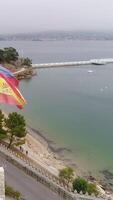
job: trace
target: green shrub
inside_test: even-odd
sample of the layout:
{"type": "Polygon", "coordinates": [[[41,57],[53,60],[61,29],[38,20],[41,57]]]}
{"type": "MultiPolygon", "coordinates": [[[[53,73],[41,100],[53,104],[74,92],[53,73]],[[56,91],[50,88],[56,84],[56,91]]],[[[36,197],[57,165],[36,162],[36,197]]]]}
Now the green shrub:
{"type": "Polygon", "coordinates": [[[71,167],[67,167],[65,168],[60,170],[59,173],[59,177],[60,181],[64,183],[65,185],[67,183],[68,184],[73,181],[74,173],[73,169],[71,167]]]}
{"type": "Polygon", "coordinates": [[[87,191],[90,196],[93,192],[97,197],[98,193],[97,188],[95,183],[88,183],[88,186],[87,191]]]}
{"type": "Polygon", "coordinates": [[[0,140],[7,138],[7,135],[5,130],[1,129],[0,132],[0,140]]]}
{"type": "Polygon", "coordinates": [[[75,191],[75,190],[79,193],[82,191],[84,195],[87,191],[88,186],[88,182],[84,179],[79,177],[77,178],[73,181],[73,191],[75,191]]]}

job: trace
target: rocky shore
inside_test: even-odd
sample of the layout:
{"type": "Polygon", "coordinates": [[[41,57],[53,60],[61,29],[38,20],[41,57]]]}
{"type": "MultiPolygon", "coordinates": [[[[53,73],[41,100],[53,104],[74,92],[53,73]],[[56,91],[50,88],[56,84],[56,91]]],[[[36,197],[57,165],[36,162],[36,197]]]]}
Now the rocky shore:
{"type": "Polygon", "coordinates": [[[31,77],[37,75],[36,69],[35,71],[32,67],[24,67],[26,68],[21,68],[24,70],[20,70],[15,73],[16,78],[19,80],[33,78],[31,77]]]}
{"type": "Polygon", "coordinates": [[[17,64],[19,63],[14,63],[10,64],[12,63],[8,64],[10,63],[6,63],[5,62],[4,67],[12,71],[17,79],[19,80],[33,78],[31,77],[37,75],[37,73],[36,68],[35,70],[32,66],[22,65],[20,64],[22,63],[17,64]]]}

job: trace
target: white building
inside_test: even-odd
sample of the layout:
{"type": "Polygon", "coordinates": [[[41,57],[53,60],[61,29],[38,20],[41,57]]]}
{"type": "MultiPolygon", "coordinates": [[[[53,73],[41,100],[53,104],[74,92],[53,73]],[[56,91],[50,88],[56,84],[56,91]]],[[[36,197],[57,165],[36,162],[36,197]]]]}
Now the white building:
{"type": "Polygon", "coordinates": [[[5,182],[4,171],[3,167],[0,167],[0,200],[5,200],[5,182]]]}

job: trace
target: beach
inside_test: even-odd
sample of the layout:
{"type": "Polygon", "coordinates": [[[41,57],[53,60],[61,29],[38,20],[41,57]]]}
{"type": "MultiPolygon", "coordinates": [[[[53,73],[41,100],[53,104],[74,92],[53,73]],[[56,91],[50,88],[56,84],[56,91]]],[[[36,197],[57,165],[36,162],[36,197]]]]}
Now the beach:
{"type": "MultiPolygon", "coordinates": [[[[26,133],[25,139],[25,143],[21,145],[21,150],[19,145],[16,147],[30,158],[36,162],[41,166],[52,174],[58,177],[59,173],[59,170],[69,166],[72,167],[75,172],[76,175],[81,176],[88,176],[88,172],[86,173],[85,174],[83,170],[82,172],[82,166],[81,168],[74,162],[76,161],[72,161],[71,158],[67,158],[65,154],[67,153],[65,152],[70,152],[70,149],[63,147],[57,147],[55,142],[49,138],[44,135],[41,131],[31,127],[31,126],[27,124],[26,127],[27,135],[26,133]]],[[[9,112],[5,110],[2,110],[3,113],[6,118],[7,118],[9,112]]]]}
{"type": "MultiPolygon", "coordinates": [[[[65,165],[63,161],[60,158],[57,153],[53,152],[49,145],[49,140],[44,137],[40,132],[35,130],[29,126],[26,127],[27,133],[27,134],[25,138],[25,144],[21,145],[21,150],[25,155],[27,151],[27,156],[36,162],[41,166],[51,173],[56,176],[58,176],[59,172],[59,170],[65,167],[65,165]]],[[[8,115],[8,113],[6,111],[2,111],[6,118],[8,115]]],[[[20,149],[20,146],[16,147],[19,149],[20,149]]]]}
{"type": "MultiPolygon", "coordinates": [[[[15,147],[20,150],[23,154],[26,154],[28,158],[29,158],[40,166],[45,170],[49,172],[50,174],[56,176],[54,177],[58,177],[59,175],[59,171],[64,168],[68,166],[71,166],[71,162],[70,164],[62,161],[64,160],[60,157],[60,153],[64,150],[67,150],[62,148],[58,149],[51,149],[51,145],[49,143],[53,142],[46,138],[45,137],[42,133],[37,130],[35,130],[29,126],[27,126],[27,134],[25,137],[25,143],[20,146],[15,147]],[[57,152],[59,153],[56,153],[57,152]]],[[[88,178],[87,176],[88,181],[95,182],[100,193],[102,195],[110,195],[111,198],[112,196],[111,192],[110,192],[107,194],[105,191],[109,190],[106,186],[103,190],[103,187],[104,181],[102,185],[101,185],[96,178],[95,178],[91,176],[88,178]]],[[[74,174],[75,177],[79,176],[83,176],[82,172],[80,172],[76,167],[76,171],[74,170],[75,171],[74,174]],[[79,172],[81,173],[78,173],[79,172]]],[[[8,116],[6,112],[3,111],[3,112],[6,118],[8,116]]]]}
{"type": "Polygon", "coordinates": [[[32,129],[29,128],[26,137],[26,141],[24,145],[22,145],[23,151],[24,152],[28,151],[28,156],[34,160],[40,165],[42,166],[49,171],[57,176],[58,176],[59,170],[65,167],[65,165],[61,159],[60,161],[60,157],[56,153],[52,152],[47,141],[42,137],[39,135],[34,133],[32,129]]]}

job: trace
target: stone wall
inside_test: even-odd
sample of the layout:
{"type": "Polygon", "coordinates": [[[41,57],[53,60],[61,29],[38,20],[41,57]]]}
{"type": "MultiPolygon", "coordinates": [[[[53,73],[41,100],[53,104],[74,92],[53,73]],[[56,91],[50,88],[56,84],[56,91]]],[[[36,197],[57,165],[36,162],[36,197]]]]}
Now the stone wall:
{"type": "Polygon", "coordinates": [[[16,154],[16,156],[15,157],[15,153],[10,150],[6,150],[8,149],[4,147],[6,146],[1,145],[3,146],[0,146],[0,155],[4,157],[6,160],[14,165],[25,172],[27,174],[32,177],[37,181],[41,183],[47,187],[51,190],[58,194],[60,197],[66,200],[101,200],[104,198],[92,196],[87,195],[77,194],[76,192],[74,193],[71,192],[71,188],[64,187],[59,183],[58,179],[57,179],[44,171],[42,170],[44,169],[39,169],[34,166],[29,162],[25,159],[26,160],[21,159],[21,155],[16,154]]]}

